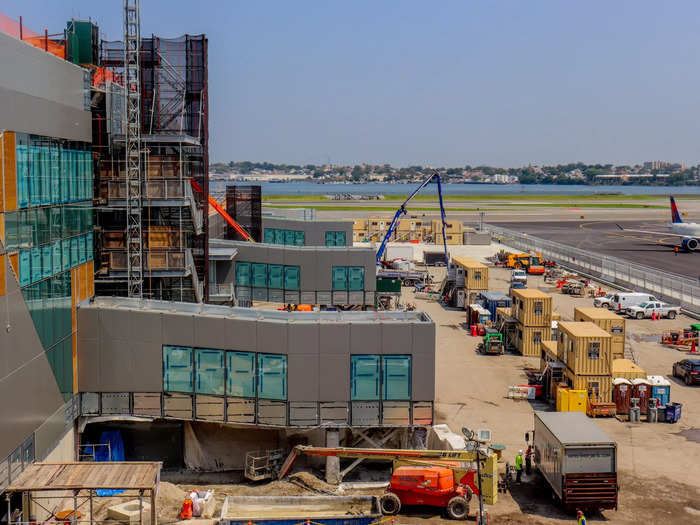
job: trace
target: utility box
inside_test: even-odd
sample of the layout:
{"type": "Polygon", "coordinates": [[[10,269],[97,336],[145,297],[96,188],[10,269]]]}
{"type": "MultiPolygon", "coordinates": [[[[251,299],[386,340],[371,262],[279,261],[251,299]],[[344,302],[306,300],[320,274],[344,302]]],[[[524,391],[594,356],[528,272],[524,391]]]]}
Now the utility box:
{"type": "Polygon", "coordinates": [[[585,307],[576,307],[574,310],[574,321],[587,321],[592,322],[607,332],[612,336],[611,349],[613,359],[623,358],[624,356],[626,327],[624,318],[613,312],[605,308],[585,307]]]}
{"type": "Polygon", "coordinates": [[[516,318],[523,326],[543,326],[551,328],[552,314],[552,296],[539,290],[524,288],[522,289],[513,289],[512,294],[513,299],[512,310],[512,316],[516,318]]]}
{"type": "Polygon", "coordinates": [[[591,322],[558,322],[558,330],[559,334],[558,347],[559,360],[563,362],[574,375],[611,375],[612,367],[611,342],[612,338],[610,334],[591,322]]]}

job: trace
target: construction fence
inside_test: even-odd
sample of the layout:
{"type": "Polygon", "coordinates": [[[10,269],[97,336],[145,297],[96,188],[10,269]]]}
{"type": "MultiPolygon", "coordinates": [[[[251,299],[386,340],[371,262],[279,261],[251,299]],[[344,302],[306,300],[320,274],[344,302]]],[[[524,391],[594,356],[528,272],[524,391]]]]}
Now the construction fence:
{"type": "Polygon", "coordinates": [[[484,224],[483,229],[505,245],[519,250],[540,252],[545,259],[553,260],[564,266],[610,283],[636,291],[643,291],[653,294],[659,299],[675,304],[679,304],[687,311],[700,316],[700,272],[697,280],[637,264],[613,257],[594,253],[490,224],[484,224]]]}

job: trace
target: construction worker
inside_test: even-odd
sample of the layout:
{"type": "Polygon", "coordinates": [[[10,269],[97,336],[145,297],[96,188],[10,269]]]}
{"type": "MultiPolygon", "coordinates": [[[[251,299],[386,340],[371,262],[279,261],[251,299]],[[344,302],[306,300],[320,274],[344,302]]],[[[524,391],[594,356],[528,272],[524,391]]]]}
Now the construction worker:
{"type": "Polygon", "coordinates": [[[679,252],[679,248],[676,246],[674,249],[675,255],[677,256],[679,252]]]}
{"type": "Polygon", "coordinates": [[[582,511],[578,509],[577,514],[577,525],[587,525],[587,522],[585,517],[582,511]]]}
{"type": "Polygon", "coordinates": [[[519,450],[518,454],[517,454],[515,459],[516,477],[516,483],[521,483],[522,474],[523,468],[523,455],[522,457],[523,451],[519,450]]]}
{"type": "Polygon", "coordinates": [[[528,476],[531,474],[531,470],[532,458],[533,453],[531,445],[528,445],[525,455],[525,471],[528,476]]]}

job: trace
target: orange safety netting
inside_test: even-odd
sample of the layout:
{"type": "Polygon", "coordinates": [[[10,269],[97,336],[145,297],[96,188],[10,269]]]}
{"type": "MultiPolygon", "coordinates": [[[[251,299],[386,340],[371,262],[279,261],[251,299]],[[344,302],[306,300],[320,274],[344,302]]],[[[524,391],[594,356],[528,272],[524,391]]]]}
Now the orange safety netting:
{"type": "Polygon", "coordinates": [[[98,67],[93,75],[92,85],[96,87],[101,87],[108,81],[117,83],[121,83],[121,75],[115,74],[112,70],[102,67],[98,67]]]}
{"type": "Polygon", "coordinates": [[[1,31],[13,37],[21,40],[35,47],[39,48],[60,58],[66,59],[66,47],[63,38],[63,34],[55,35],[40,34],[30,30],[25,26],[3,14],[0,14],[0,31],[1,31]],[[52,40],[50,36],[59,36],[60,41],[52,40]]]}

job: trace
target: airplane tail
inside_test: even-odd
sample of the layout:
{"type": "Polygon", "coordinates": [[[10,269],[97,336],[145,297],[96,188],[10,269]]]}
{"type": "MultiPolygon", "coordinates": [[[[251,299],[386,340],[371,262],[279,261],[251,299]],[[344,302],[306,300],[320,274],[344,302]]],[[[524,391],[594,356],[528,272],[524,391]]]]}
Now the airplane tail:
{"type": "Polygon", "coordinates": [[[670,202],[672,219],[672,223],[683,223],[683,221],[677,207],[675,200],[673,196],[670,197],[670,202]]]}

